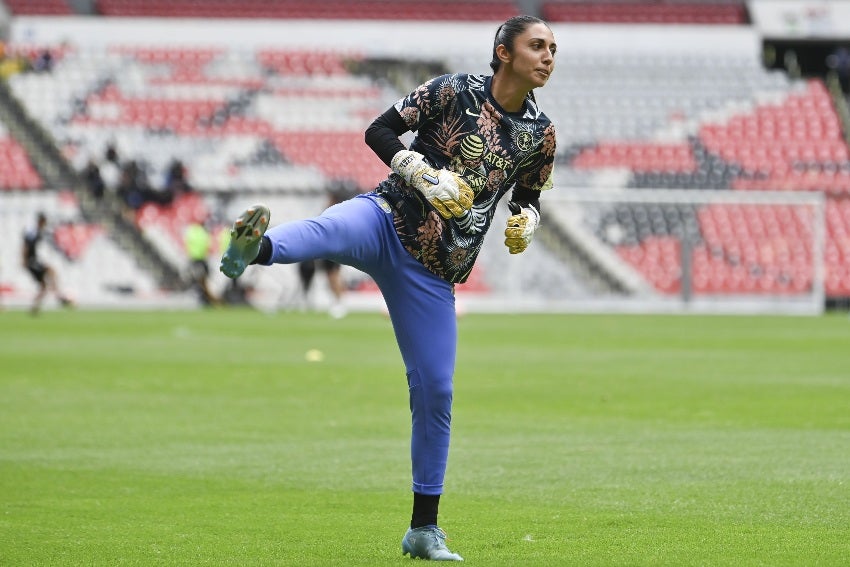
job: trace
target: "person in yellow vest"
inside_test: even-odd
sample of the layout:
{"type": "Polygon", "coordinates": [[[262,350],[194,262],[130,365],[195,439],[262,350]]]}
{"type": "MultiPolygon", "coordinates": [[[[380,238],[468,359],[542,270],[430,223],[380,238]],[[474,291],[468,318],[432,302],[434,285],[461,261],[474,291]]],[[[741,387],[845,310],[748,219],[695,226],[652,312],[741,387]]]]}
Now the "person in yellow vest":
{"type": "Polygon", "coordinates": [[[184,236],[184,243],[190,262],[190,275],[202,305],[217,305],[219,301],[210,290],[208,282],[209,276],[209,270],[208,259],[211,253],[215,251],[212,236],[203,222],[194,222],[187,227],[184,236]]]}

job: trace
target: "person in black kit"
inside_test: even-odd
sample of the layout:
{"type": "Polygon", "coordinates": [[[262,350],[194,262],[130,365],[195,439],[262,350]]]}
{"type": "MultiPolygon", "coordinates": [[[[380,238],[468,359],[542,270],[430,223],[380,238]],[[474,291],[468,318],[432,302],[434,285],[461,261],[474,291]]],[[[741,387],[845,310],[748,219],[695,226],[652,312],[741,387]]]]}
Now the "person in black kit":
{"type": "MultiPolygon", "coordinates": [[[[324,272],[327,278],[329,287],[333,297],[331,305],[328,312],[333,318],[338,319],[344,317],[347,313],[343,300],[345,288],[341,273],[341,264],[329,259],[311,259],[298,263],[298,270],[301,287],[301,295],[304,301],[307,301],[314,279],[316,272],[320,270],[324,272]]],[[[358,188],[342,183],[328,191],[328,207],[335,205],[353,197],[360,192],[358,188]]]]}
{"type": "Polygon", "coordinates": [[[342,302],[345,286],[342,280],[341,273],[341,264],[327,259],[317,259],[300,262],[298,266],[302,297],[306,299],[309,295],[316,272],[320,270],[325,272],[331,292],[333,296],[333,303],[330,307],[328,312],[334,318],[343,318],[346,314],[346,310],[342,302]]]}
{"type": "Polygon", "coordinates": [[[22,261],[23,265],[38,284],[39,289],[30,311],[34,315],[39,313],[44,299],[48,292],[53,292],[64,307],[73,307],[73,301],[58,289],[55,272],[53,268],[43,263],[38,256],[38,245],[46,234],[47,220],[45,214],[39,212],[35,228],[24,233],[22,252],[22,261]]]}

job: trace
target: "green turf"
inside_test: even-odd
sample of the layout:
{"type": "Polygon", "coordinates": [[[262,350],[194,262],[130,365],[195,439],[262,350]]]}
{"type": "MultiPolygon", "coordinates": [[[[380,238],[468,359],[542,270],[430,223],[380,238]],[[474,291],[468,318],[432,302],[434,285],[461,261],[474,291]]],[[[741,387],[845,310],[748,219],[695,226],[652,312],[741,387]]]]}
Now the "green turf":
{"type": "MultiPolygon", "coordinates": [[[[264,314],[240,310],[144,313],[48,312],[37,318],[13,310],[0,315],[0,565],[410,565],[398,545],[410,515],[407,391],[399,355],[386,317],[359,313],[337,321],[320,314],[264,314]],[[323,351],[323,362],[305,361],[309,348],[323,351]]],[[[535,316],[469,315],[461,319],[452,451],[440,518],[453,548],[472,566],[636,565],[841,566],[850,564],[850,321],[847,317],[535,316]]]]}

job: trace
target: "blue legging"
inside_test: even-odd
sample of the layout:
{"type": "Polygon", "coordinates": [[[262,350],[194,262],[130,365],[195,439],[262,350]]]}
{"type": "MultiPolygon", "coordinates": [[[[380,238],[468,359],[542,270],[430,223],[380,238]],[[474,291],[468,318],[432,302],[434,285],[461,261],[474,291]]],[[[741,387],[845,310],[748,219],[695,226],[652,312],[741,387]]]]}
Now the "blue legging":
{"type": "Polygon", "coordinates": [[[429,271],[404,249],[394,229],[391,209],[382,197],[369,193],[332,206],[316,217],[282,224],[271,228],[266,233],[273,246],[270,263],[294,263],[317,258],[323,258],[355,267],[371,276],[383,294],[406,369],[412,418],[411,449],[413,492],[429,495],[442,494],[449,448],[453,381],[457,340],[457,331],[453,285],[429,271]]]}

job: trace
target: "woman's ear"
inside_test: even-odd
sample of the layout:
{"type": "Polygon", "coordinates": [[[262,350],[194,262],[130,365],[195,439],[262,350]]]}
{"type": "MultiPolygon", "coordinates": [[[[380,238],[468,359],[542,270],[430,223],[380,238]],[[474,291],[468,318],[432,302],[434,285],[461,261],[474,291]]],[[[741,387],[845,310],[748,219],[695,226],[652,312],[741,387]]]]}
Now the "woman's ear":
{"type": "Polygon", "coordinates": [[[506,64],[511,62],[511,56],[504,44],[501,44],[497,46],[495,51],[497,56],[501,62],[506,64]]]}

